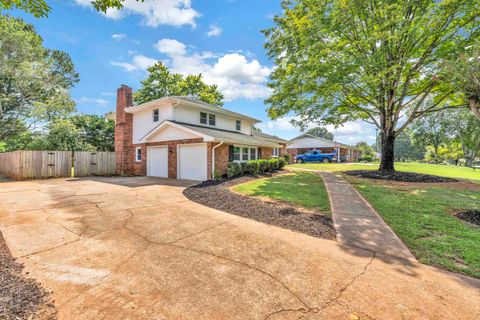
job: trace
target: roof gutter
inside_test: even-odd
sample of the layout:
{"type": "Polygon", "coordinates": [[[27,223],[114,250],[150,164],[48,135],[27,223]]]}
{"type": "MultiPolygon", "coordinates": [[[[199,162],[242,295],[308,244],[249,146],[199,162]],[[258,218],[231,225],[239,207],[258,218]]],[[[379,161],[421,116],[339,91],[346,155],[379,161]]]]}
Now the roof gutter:
{"type": "Polygon", "coordinates": [[[216,148],[217,148],[224,144],[224,143],[223,139],[219,144],[215,145],[212,149],[212,170],[211,174],[213,180],[214,177],[215,167],[215,152],[216,148]]]}

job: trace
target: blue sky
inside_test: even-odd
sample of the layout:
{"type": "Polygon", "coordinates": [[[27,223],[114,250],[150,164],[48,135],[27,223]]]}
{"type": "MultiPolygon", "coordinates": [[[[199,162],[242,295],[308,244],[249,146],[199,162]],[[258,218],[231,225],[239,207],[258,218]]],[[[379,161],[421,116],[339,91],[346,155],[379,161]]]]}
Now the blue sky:
{"type": "MultiPolygon", "coordinates": [[[[268,59],[263,45],[265,38],[260,31],[271,26],[275,14],[280,12],[280,1],[262,0],[206,0],[202,1],[178,0],[147,0],[143,3],[132,0],[126,0],[126,7],[120,11],[111,10],[105,14],[96,13],[90,6],[90,0],[50,0],[51,12],[47,18],[38,19],[20,12],[13,12],[14,16],[19,16],[32,23],[43,38],[45,47],[66,51],[72,57],[81,80],[71,92],[80,112],[102,114],[115,109],[115,89],[121,84],[126,84],[136,90],[146,75],[145,69],[157,60],[162,60],[172,71],[187,74],[203,73],[206,82],[217,84],[226,98],[225,108],[263,120],[261,130],[289,139],[299,134],[299,130],[291,126],[289,121],[294,115],[274,121],[268,119],[263,101],[270,94],[265,85],[273,65],[268,59]]],[[[354,122],[337,129],[329,127],[339,141],[351,144],[362,140],[371,143],[375,142],[375,129],[363,122],[354,122]]]]}

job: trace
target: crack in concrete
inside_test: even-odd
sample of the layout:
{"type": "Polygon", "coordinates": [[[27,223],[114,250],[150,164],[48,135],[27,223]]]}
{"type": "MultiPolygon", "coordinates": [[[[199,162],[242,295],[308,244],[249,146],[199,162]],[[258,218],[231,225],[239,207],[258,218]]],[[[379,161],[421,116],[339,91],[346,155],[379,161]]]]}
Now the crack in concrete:
{"type": "MultiPolygon", "coordinates": [[[[315,314],[336,304],[340,305],[347,308],[347,309],[352,310],[349,306],[346,306],[338,302],[338,301],[347,289],[360,277],[364,275],[367,271],[370,265],[372,264],[376,257],[376,253],[372,251],[372,256],[366,265],[364,266],[363,271],[354,276],[345,286],[343,286],[335,297],[327,301],[323,306],[319,307],[310,307],[305,304],[305,308],[291,309],[293,308],[284,308],[273,312],[266,315],[264,319],[266,320],[275,315],[285,312],[299,312],[303,314],[297,319],[303,318],[307,314],[311,313],[315,313],[315,314]]],[[[371,318],[370,316],[367,317],[371,318]]]]}

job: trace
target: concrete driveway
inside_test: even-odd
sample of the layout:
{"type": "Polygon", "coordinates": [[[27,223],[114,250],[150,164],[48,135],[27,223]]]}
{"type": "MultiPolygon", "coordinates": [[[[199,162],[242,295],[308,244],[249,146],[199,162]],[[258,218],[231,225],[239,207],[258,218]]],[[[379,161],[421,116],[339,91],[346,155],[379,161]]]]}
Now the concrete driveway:
{"type": "Polygon", "coordinates": [[[61,179],[26,182],[0,183],[0,228],[13,255],[26,265],[25,271],[52,291],[60,319],[345,319],[478,319],[480,315],[480,281],[446,272],[414,262],[402,261],[348,246],[340,246],[337,242],[319,239],[252,221],[195,204],[183,197],[182,190],[189,184],[185,182],[147,178],[94,178],[74,180],[61,179]]]}

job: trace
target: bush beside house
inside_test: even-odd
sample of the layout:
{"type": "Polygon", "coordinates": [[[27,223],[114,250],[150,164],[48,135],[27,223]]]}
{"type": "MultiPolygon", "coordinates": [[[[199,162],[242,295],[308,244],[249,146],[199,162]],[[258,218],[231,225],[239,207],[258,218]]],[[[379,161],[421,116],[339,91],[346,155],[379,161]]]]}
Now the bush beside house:
{"type": "Polygon", "coordinates": [[[228,162],[227,173],[228,178],[230,178],[246,174],[250,174],[254,175],[263,174],[269,172],[274,172],[281,169],[285,166],[286,162],[283,158],[274,158],[270,159],[264,159],[254,160],[243,162],[228,162]]]}

